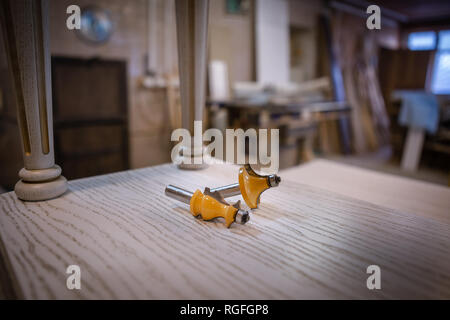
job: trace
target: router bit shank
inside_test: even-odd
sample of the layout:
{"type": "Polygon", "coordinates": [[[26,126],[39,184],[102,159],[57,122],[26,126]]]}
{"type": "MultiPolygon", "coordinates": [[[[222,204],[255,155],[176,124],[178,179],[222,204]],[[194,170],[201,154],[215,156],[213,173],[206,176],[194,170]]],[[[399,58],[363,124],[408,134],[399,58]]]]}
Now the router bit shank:
{"type": "Polygon", "coordinates": [[[234,196],[242,194],[241,193],[239,183],[233,183],[235,184],[226,185],[228,186],[219,187],[211,189],[211,192],[218,192],[225,198],[234,196]]]}
{"type": "Polygon", "coordinates": [[[193,195],[193,193],[184,189],[171,185],[170,185],[166,187],[165,192],[166,195],[172,198],[190,205],[190,201],[193,195]]]}

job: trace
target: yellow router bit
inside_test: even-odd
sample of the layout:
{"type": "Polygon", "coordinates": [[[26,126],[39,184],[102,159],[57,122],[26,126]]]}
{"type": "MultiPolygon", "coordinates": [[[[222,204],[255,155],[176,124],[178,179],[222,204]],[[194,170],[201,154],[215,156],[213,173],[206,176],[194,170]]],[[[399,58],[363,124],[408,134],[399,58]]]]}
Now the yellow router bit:
{"type": "Polygon", "coordinates": [[[194,193],[172,185],[168,185],[165,190],[165,194],[170,197],[190,205],[190,212],[196,217],[200,215],[203,220],[210,220],[219,217],[221,217],[225,219],[226,226],[229,228],[232,223],[235,222],[241,224],[245,224],[250,218],[249,212],[241,209],[239,201],[232,205],[228,204],[219,193],[212,193],[209,188],[205,188],[204,194],[199,189],[194,193]]]}
{"type": "Polygon", "coordinates": [[[239,183],[237,183],[221,187],[211,189],[211,193],[219,193],[225,198],[241,194],[244,200],[251,209],[257,208],[260,200],[260,194],[271,187],[275,187],[279,185],[281,178],[274,174],[266,176],[259,175],[253,170],[249,164],[247,164],[239,170],[239,183]]]}

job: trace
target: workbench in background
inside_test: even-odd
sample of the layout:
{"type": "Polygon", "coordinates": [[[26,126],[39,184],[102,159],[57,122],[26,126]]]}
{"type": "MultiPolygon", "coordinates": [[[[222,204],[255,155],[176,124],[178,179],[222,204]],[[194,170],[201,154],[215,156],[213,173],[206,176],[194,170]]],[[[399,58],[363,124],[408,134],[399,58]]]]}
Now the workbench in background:
{"type": "Polygon", "coordinates": [[[244,225],[233,224],[229,230],[220,221],[208,222],[193,218],[187,206],[163,195],[166,184],[173,184],[192,190],[206,186],[214,187],[236,182],[239,167],[230,165],[216,165],[200,171],[181,171],[171,164],[70,181],[68,192],[59,198],[43,202],[21,202],[14,193],[0,195],[0,238],[3,264],[8,272],[0,278],[7,294],[22,298],[71,298],[223,299],[388,298],[450,298],[450,189],[443,187],[320,160],[280,172],[282,181],[279,187],[268,190],[262,195],[260,208],[254,211],[250,221],[244,225]],[[73,263],[81,267],[81,290],[68,290],[66,286],[66,268],[73,263]],[[368,265],[378,265],[381,269],[381,290],[367,290],[368,265]]]}
{"type": "Polygon", "coordinates": [[[260,101],[248,101],[244,99],[237,99],[224,101],[209,101],[208,106],[210,127],[218,128],[224,132],[228,128],[241,128],[245,130],[254,128],[267,129],[279,129],[280,144],[280,169],[288,168],[313,159],[316,152],[323,155],[343,152],[340,148],[341,143],[337,123],[341,120],[350,116],[351,109],[346,101],[314,101],[304,102],[286,101],[282,102],[260,101]]]}

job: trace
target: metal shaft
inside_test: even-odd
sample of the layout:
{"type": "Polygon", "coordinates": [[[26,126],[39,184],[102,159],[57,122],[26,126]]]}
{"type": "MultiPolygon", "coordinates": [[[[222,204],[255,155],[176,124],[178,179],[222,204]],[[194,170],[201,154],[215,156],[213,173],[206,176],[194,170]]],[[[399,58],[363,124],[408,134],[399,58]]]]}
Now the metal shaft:
{"type": "Polygon", "coordinates": [[[225,198],[234,196],[242,194],[241,193],[239,183],[234,183],[236,184],[232,184],[220,187],[214,188],[209,191],[213,192],[218,192],[225,198]]]}
{"type": "Polygon", "coordinates": [[[170,197],[179,201],[183,202],[190,205],[190,201],[193,195],[193,193],[184,189],[172,185],[168,185],[165,190],[165,194],[170,197]]]}
{"type": "MultiPolygon", "coordinates": [[[[240,187],[239,183],[236,183],[232,184],[220,187],[214,188],[209,191],[214,192],[218,192],[225,198],[231,197],[234,196],[239,195],[241,194],[240,187]]],[[[266,177],[268,179],[268,183],[270,187],[274,187],[278,186],[281,180],[279,176],[275,175],[270,175],[266,177]]]]}

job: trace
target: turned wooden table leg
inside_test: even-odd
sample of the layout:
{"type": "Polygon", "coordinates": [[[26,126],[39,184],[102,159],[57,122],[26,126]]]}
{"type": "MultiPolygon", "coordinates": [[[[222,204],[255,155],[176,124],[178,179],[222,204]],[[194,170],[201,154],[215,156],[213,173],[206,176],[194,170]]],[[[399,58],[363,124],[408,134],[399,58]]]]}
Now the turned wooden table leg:
{"type": "Polygon", "coordinates": [[[4,40],[11,72],[15,87],[18,112],[18,122],[21,134],[23,151],[24,167],[19,173],[21,180],[15,185],[15,192],[19,199],[30,201],[47,200],[63,194],[67,189],[67,181],[61,174],[61,168],[54,163],[52,107],[51,78],[48,25],[48,0],[0,0],[2,28],[4,32],[4,40]]]}
{"type": "MultiPolygon", "coordinates": [[[[178,52],[180,83],[180,92],[182,115],[182,126],[193,134],[194,132],[194,121],[202,121],[205,102],[206,70],[206,58],[207,40],[209,0],[175,0],[178,52]]],[[[198,146],[191,149],[191,158],[202,157],[204,148],[198,146]]],[[[197,169],[206,167],[204,162],[201,164],[183,164],[179,165],[180,168],[189,169],[197,169]]]]}

